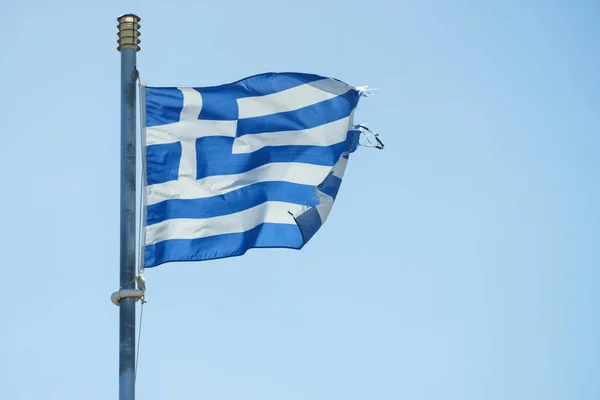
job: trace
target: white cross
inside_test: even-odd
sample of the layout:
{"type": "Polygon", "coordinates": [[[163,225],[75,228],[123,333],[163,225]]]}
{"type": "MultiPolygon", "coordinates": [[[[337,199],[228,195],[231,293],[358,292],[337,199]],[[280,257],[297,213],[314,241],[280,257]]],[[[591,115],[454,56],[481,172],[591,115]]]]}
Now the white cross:
{"type": "MultiPolygon", "coordinates": [[[[181,147],[181,156],[179,168],[178,179],[185,178],[196,180],[197,174],[196,148],[195,147],[196,139],[192,137],[188,137],[180,139],[181,147]]],[[[203,104],[202,97],[200,93],[192,88],[179,88],[183,95],[183,107],[180,116],[180,122],[189,121],[197,121],[203,104]]]]}

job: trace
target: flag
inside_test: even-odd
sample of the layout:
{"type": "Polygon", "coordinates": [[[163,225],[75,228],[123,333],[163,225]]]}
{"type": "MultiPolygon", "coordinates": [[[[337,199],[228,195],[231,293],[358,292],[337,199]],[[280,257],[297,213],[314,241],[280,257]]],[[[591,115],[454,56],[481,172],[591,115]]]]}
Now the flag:
{"type": "Polygon", "coordinates": [[[147,87],[142,88],[143,125],[144,202],[143,223],[144,267],[153,267],[167,262],[207,260],[241,255],[251,248],[282,248],[301,249],[326,221],[337,195],[350,154],[357,148],[360,132],[353,124],[353,114],[362,91],[338,80],[311,74],[295,73],[267,73],[246,78],[230,84],[201,88],[147,87]]]}

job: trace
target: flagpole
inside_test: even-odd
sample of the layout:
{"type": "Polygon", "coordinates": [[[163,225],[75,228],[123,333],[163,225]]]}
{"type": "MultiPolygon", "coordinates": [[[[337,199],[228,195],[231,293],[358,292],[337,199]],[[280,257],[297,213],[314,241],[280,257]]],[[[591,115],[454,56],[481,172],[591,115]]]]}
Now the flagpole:
{"type": "Polygon", "coordinates": [[[120,289],[115,303],[119,305],[120,313],[119,338],[119,400],[135,400],[135,319],[136,313],[135,304],[139,296],[135,296],[136,253],[135,249],[136,181],[136,81],[137,77],[136,60],[136,53],[140,50],[139,43],[139,17],[133,14],[126,14],[118,17],[118,50],[121,54],[121,129],[120,215],[120,289]]]}

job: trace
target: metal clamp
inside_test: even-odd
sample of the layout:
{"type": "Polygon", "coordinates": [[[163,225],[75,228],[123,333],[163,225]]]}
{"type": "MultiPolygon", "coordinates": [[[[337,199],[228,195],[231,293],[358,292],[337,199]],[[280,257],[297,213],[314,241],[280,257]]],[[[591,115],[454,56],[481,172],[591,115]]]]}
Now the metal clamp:
{"type": "Polygon", "coordinates": [[[120,306],[120,300],[124,298],[133,298],[137,301],[144,297],[144,290],[138,289],[121,289],[111,294],[111,300],[116,306],[120,306]]]}

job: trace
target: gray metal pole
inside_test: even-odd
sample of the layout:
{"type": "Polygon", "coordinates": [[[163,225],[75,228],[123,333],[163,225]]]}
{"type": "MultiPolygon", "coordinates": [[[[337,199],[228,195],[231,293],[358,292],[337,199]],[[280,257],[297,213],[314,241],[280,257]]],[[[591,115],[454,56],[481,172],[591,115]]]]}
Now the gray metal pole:
{"type": "MultiPolygon", "coordinates": [[[[130,13],[118,17],[118,49],[121,53],[121,176],[120,199],[120,289],[135,289],[136,261],[135,233],[136,223],[136,85],[137,74],[136,63],[136,54],[139,49],[139,17],[130,13]]],[[[120,301],[119,356],[119,400],[135,400],[135,322],[136,314],[135,303],[137,299],[133,297],[122,297],[120,301]]]]}

